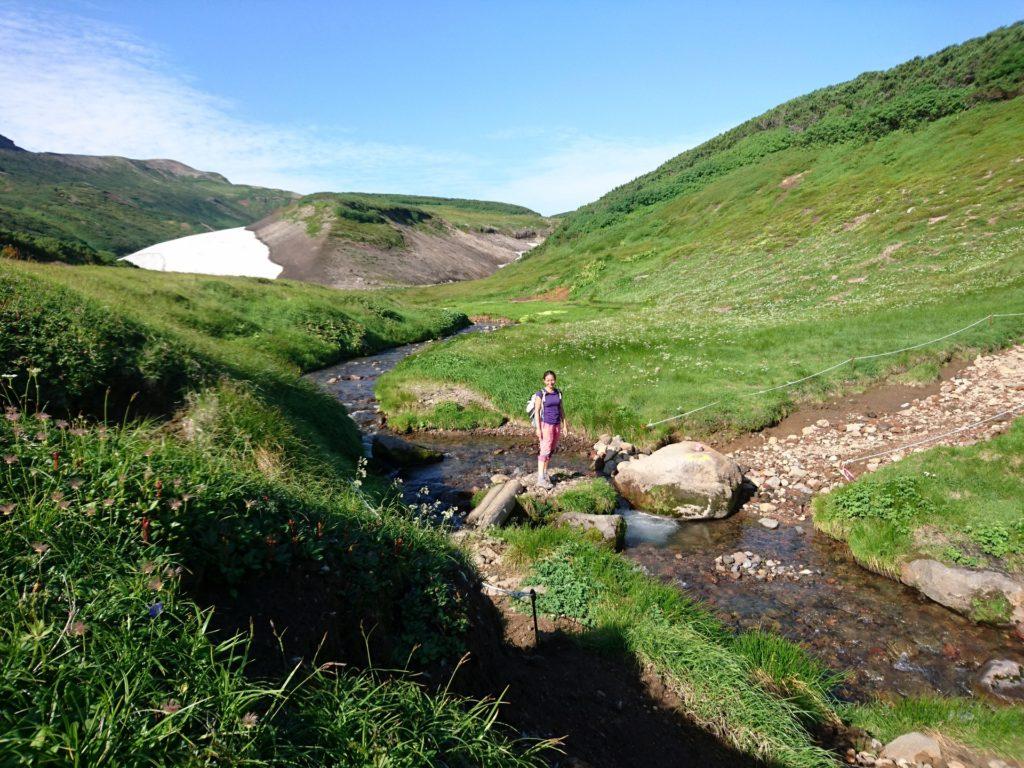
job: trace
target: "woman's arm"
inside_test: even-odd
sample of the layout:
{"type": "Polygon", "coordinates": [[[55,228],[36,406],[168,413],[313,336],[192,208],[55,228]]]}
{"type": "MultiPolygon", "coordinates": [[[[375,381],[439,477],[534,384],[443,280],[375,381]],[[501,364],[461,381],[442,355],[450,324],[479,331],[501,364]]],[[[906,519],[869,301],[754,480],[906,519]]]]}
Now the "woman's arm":
{"type": "Polygon", "coordinates": [[[543,402],[535,393],[532,398],[534,405],[534,414],[533,419],[536,433],[539,439],[541,434],[541,422],[543,402]]]}

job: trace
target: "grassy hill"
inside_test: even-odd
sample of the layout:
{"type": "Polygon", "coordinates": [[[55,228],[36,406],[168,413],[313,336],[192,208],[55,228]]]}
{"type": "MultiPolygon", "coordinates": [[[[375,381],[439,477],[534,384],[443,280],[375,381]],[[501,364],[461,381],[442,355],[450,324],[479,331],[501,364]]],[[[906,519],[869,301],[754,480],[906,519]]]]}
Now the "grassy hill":
{"type": "MultiPolygon", "coordinates": [[[[7,402],[0,426],[0,694],[9,705],[0,714],[2,753],[25,765],[370,765],[540,766],[548,743],[517,738],[496,722],[497,704],[453,697],[440,676],[435,690],[395,673],[361,671],[369,643],[379,664],[402,665],[415,649],[414,663],[445,671],[467,647],[467,632],[498,638],[475,609],[472,566],[424,509],[399,503],[392,488],[353,465],[361,446],[341,404],[299,379],[298,372],[380,347],[444,333],[466,322],[465,316],[438,308],[410,309],[379,293],[341,292],[284,280],[234,279],[0,260],[0,396],[7,402]],[[253,639],[248,617],[273,620],[274,638],[253,639]]],[[[682,714],[746,754],[808,768],[832,764],[810,733],[833,713],[824,691],[831,677],[783,639],[733,633],[668,587],[656,586],[590,541],[570,543],[605,581],[595,598],[627,584],[631,599],[620,615],[647,623],[631,639],[693,694],[682,714]],[[711,678],[677,661],[693,653],[729,671],[711,678]]]]}
{"type": "Polygon", "coordinates": [[[1024,322],[1006,319],[908,355],[848,367],[794,389],[749,399],[746,393],[796,379],[855,355],[903,347],[937,337],[989,314],[1024,308],[1024,250],[1020,245],[1024,222],[1024,100],[1024,23],[965,44],[790,101],[666,163],[660,168],[567,216],[545,244],[489,279],[407,294],[408,300],[455,306],[471,313],[504,315],[526,322],[497,334],[454,341],[408,361],[384,380],[386,407],[395,412],[417,409],[409,384],[425,381],[456,381],[488,395],[497,411],[518,416],[523,398],[546,368],[558,369],[574,422],[595,432],[614,428],[642,442],[654,442],[670,431],[702,433],[756,428],[779,418],[801,397],[817,397],[838,386],[858,386],[896,372],[916,380],[934,375],[938,361],[965,350],[1004,344],[1024,334],[1024,322]],[[644,425],[719,400],[722,404],[651,431],[644,425]]]}
{"type": "Polygon", "coordinates": [[[301,198],[254,226],[257,236],[270,247],[272,261],[285,266],[281,276],[345,288],[403,284],[425,284],[484,277],[496,271],[544,238],[550,229],[550,222],[539,214],[519,206],[495,202],[415,196],[344,193],[321,193],[301,198]]]}
{"type": "MultiPolygon", "coordinates": [[[[8,139],[0,143],[0,238],[0,245],[11,245],[24,258],[42,258],[58,247],[52,240],[83,252],[70,260],[80,262],[109,260],[111,255],[121,256],[160,241],[191,234],[252,223],[296,197],[293,193],[231,183],[220,174],[198,171],[173,160],[134,160],[125,158],[29,152],[19,149],[8,139]],[[25,245],[25,240],[37,243],[36,253],[25,245]]],[[[53,251],[48,258],[69,260],[53,251]]]]}

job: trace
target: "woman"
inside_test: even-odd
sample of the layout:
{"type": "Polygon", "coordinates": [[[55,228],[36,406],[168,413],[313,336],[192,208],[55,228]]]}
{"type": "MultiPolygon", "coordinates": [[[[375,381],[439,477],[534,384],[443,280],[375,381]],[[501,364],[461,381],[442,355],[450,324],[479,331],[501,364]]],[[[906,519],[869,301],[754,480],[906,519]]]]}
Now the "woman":
{"type": "Polygon", "coordinates": [[[540,444],[538,458],[538,486],[548,489],[553,487],[547,475],[548,463],[557,446],[559,438],[565,422],[564,408],[562,394],[556,387],[556,374],[550,370],[545,372],[543,378],[544,388],[533,395],[533,409],[536,434],[540,444]]]}

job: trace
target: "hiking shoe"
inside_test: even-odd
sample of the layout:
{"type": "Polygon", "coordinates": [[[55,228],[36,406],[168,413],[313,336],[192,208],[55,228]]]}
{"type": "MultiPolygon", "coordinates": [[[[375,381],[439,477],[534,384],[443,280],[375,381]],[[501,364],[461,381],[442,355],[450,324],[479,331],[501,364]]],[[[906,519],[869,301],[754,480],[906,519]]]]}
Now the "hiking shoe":
{"type": "Polygon", "coordinates": [[[538,481],[537,485],[541,488],[546,490],[550,490],[554,487],[552,483],[549,479],[545,477],[539,481],[538,481]]]}

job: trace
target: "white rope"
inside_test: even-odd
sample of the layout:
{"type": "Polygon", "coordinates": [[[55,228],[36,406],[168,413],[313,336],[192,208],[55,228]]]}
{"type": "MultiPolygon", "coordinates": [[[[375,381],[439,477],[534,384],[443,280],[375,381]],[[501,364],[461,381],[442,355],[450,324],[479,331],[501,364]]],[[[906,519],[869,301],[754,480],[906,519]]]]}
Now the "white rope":
{"type": "MultiPolygon", "coordinates": [[[[947,339],[962,333],[992,319],[1015,317],[1024,317],[1024,312],[1016,313],[996,313],[988,315],[964,327],[933,339],[913,345],[890,351],[853,357],[804,377],[776,386],[752,392],[735,395],[736,398],[753,397],[788,388],[825,374],[856,361],[876,359],[900,354],[918,349],[947,339]]],[[[647,423],[647,428],[684,418],[724,402],[723,398],[687,411],[661,420],[647,423]]]]}
{"type": "Polygon", "coordinates": [[[485,582],[481,582],[483,587],[494,591],[508,595],[516,599],[524,599],[530,597],[530,591],[514,591],[505,589],[485,582]]]}
{"type": "Polygon", "coordinates": [[[1024,410],[1024,403],[1020,403],[1012,408],[1001,412],[948,432],[935,435],[915,442],[874,453],[842,461],[841,466],[848,464],[857,463],[888,454],[907,450],[953,435],[970,430],[983,424],[1024,410]]]}

